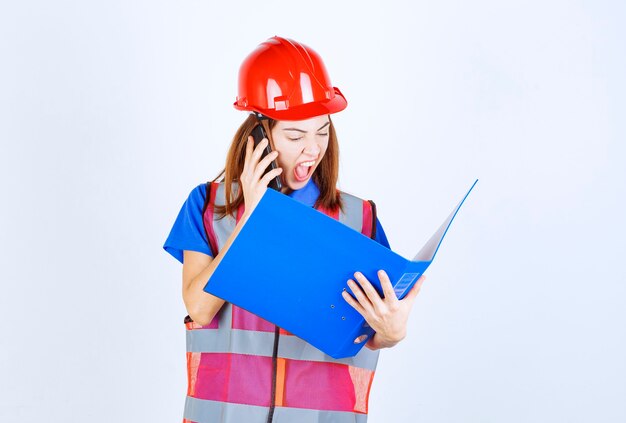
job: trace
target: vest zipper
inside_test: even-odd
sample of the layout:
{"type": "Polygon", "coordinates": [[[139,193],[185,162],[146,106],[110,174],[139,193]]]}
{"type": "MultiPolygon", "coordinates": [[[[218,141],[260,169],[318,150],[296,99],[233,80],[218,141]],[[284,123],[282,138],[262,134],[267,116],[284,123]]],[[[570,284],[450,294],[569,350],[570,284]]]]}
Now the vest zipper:
{"type": "Polygon", "coordinates": [[[279,341],[280,333],[280,328],[277,326],[275,326],[274,339],[273,353],[272,358],[272,384],[271,397],[270,408],[268,414],[267,423],[272,423],[275,408],[276,398],[277,372],[277,357],[279,341]]]}

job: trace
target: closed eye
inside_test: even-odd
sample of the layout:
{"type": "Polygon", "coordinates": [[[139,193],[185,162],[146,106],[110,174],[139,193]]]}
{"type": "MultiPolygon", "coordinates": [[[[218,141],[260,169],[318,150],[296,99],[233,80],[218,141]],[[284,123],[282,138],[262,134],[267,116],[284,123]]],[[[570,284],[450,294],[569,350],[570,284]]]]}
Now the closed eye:
{"type": "MultiPolygon", "coordinates": [[[[303,138],[304,137],[297,137],[295,138],[289,137],[287,138],[291,141],[297,141],[303,138]]],[[[316,135],[320,136],[327,136],[330,134],[326,133],[321,133],[316,135]]]]}

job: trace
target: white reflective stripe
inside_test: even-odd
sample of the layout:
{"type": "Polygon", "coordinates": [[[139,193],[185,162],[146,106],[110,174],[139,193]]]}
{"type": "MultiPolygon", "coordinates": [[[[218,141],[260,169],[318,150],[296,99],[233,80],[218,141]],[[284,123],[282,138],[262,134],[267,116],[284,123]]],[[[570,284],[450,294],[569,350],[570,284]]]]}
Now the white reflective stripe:
{"type": "Polygon", "coordinates": [[[218,313],[219,317],[218,326],[220,328],[232,328],[232,305],[229,303],[224,303],[224,304],[218,313]]]}
{"type": "MultiPolygon", "coordinates": [[[[223,218],[218,220],[217,213],[213,213],[213,229],[217,242],[218,251],[220,251],[230,235],[234,230],[236,226],[236,219],[231,215],[224,216],[223,218]]],[[[214,204],[219,205],[224,205],[225,199],[225,185],[221,182],[216,189],[214,204]]]]}
{"type": "Polygon", "coordinates": [[[376,368],[379,352],[370,350],[365,347],[354,357],[339,359],[335,359],[324,353],[305,341],[295,336],[281,336],[280,340],[278,353],[279,357],[300,360],[337,363],[346,364],[351,366],[363,368],[374,371],[376,368]]]}
{"type": "Polygon", "coordinates": [[[214,214],[214,222],[213,226],[216,239],[217,243],[218,251],[221,251],[225,243],[230,235],[234,230],[236,226],[236,219],[229,215],[225,216],[220,220],[216,222],[217,214],[214,214]]]}
{"type": "MultiPolygon", "coordinates": [[[[196,423],[266,423],[269,407],[265,407],[241,404],[222,402],[186,397],[184,417],[196,423]]],[[[367,415],[358,413],[283,407],[276,407],[274,412],[273,423],[367,423],[367,415]]]]}
{"type": "Polygon", "coordinates": [[[273,348],[274,332],[265,332],[231,329],[226,330],[214,329],[196,329],[187,331],[187,352],[203,352],[244,354],[271,357],[273,352],[273,348]]]}
{"type": "Polygon", "coordinates": [[[261,423],[265,423],[267,418],[269,407],[264,407],[220,402],[216,401],[199,399],[187,396],[185,401],[184,418],[196,423],[253,423],[257,422],[261,423]]]}
{"type": "Polygon", "coordinates": [[[363,200],[349,194],[342,192],[341,196],[343,204],[343,211],[340,211],[339,216],[339,221],[357,231],[362,232],[363,216],[363,200]]]}
{"type": "Polygon", "coordinates": [[[274,414],[273,423],[354,423],[367,423],[367,415],[358,413],[335,411],[306,409],[285,407],[276,407],[274,414]]]}
{"type": "MultiPolygon", "coordinates": [[[[346,192],[340,192],[344,209],[339,211],[339,221],[357,231],[361,233],[363,222],[363,200],[346,192]]],[[[236,219],[230,215],[218,220],[214,214],[213,226],[214,232],[216,236],[218,244],[218,250],[221,250],[226,241],[236,226],[236,219]]],[[[215,205],[223,205],[225,202],[225,186],[222,181],[218,186],[213,201],[215,205]]],[[[235,196],[239,187],[237,183],[233,181],[232,188],[233,196],[235,196]]]]}
{"type": "MultiPolygon", "coordinates": [[[[186,331],[187,343],[187,352],[228,353],[254,355],[272,357],[273,349],[274,333],[257,331],[232,329],[223,330],[219,329],[195,329],[186,331]]],[[[287,359],[344,364],[374,371],[378,360],[378,351],[372,351],[364,347],[356,356],[342,359],[334,359],[296,336],[282,335],[280,338],[278,356],[287,359]]]]}

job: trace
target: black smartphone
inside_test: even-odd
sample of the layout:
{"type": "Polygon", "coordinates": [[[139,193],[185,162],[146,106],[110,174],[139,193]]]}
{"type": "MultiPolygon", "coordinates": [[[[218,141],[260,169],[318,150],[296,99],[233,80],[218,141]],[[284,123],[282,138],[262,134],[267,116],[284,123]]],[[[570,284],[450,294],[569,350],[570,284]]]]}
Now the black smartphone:
{"type": "MultiPolygon", "coordinates": [[[[260,123],[253,129],[252,134],[254,141],[254,149],[261,142],[263,138],[268,138],[262,125],[260,123]]],[[[269,186],[270,187],[278,191],[280,191],[282,187],[282,183],[279,175],[270,181],[269,186]]],[[[261,158],[262,159],[268,155],[272,151],[268,141],[268,143],[263,152],[261,158]]],[[[268,167],[264,173],[264,175],[268,172],[278,167],[275,160],[273,160],[268,167]]]]}

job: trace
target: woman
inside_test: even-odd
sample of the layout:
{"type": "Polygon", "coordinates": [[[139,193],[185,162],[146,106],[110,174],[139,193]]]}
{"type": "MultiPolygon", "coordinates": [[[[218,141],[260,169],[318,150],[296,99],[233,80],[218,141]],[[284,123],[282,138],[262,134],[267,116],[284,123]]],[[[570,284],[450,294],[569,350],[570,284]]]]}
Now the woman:
{"type": "Polygon", "coordinates": [[[390,248],[372,203],[337,190],[338,162],[338,144],[330,114],[343,110],[348,105],[340,91],[332,86],[323,62],[317,53],[303,44],[279,37],[273,37],[262,44],[245,59],[239,71],[239,94],[234,107],[251,113],[235,134],[227,156],[225,168],[215,181],[200,185],[193,190],[180,212],[163,248],[183,263],[183,297],[186,308],[188,389],[183,422],[366,422],[368,397],[380,349],[394,346],[405,336],[408,314],[423,281],[423,276],[403,300],[397,299],[385,272],[381,270],[378,274],[385,295],[383,299],[363,275],[357,272],[347,285],[354,297],[344,291],[344,299],[361,314],[376,333],[355,357],[337,360],[331,358],[299,338],[252,314],[203,291],[205,285],[274,178],[280,177],[283,193],[344,223],[390,248]],[[268,135],[255,149],[251,132],[260,123],[268,135]],[[262,158],[262,151],[269,143],[273,152],[262,158]],[[268,171],[271,161],[276,161],[276,168],[268,171]]]}

